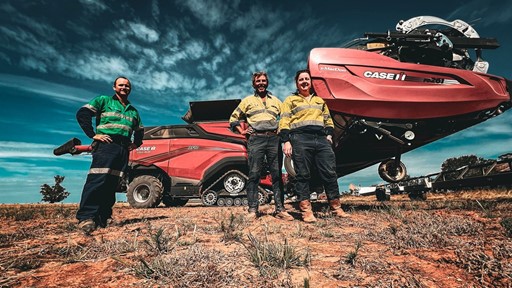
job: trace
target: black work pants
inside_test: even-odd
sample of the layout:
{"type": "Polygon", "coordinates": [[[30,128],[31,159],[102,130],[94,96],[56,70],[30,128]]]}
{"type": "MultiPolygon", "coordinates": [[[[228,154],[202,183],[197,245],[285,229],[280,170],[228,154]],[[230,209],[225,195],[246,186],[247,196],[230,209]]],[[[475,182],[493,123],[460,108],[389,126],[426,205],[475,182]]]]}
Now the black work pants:
{"type": "Polygon", "coordinates": [[[282,191],[281,167],[279,165],[279,137],[275,134],[264,135],[254,134],[249,137],[247,147],[248,151],[249,179],[247,185],[247,194],[249,209],[251,210],[258,209],[258,186],[260,181],[262,169],[264,168],[263,162],[266,156],[268,166],[272,180],[272,187],[276,211],[280,211],[284,209],[283,203],[284,201],[284,195],[282,191]]]}
{"type": "Polygon", "coordinates": [[[105,227],[107,219],[111,218],[112,214],[112,209],[116,200],[115,194],[119,183],[128,164],[128,160],[129,152],[126,146],[121,145],[114,143],[109,143],[97,142],[97,145],[92,153],[92,162],[82,194],[79,209],[77,213],[76,218],[80,221],[88,219],[93,219],[97,225],[105,227]]]}
{"type": "Polygon", "coordinates": [[[325,135],[321,135],[306,133],[300,134],[291,134],[290,139],[292,146],[292,159],[296,173],[295,182],[295,187],[299,201],[310,200],[310,184],[312,169],[316,169],[324,187],[328,200],[339,199],[339,188],[337,180],[336,170],[335,155],[331,146],[325,135]]]}

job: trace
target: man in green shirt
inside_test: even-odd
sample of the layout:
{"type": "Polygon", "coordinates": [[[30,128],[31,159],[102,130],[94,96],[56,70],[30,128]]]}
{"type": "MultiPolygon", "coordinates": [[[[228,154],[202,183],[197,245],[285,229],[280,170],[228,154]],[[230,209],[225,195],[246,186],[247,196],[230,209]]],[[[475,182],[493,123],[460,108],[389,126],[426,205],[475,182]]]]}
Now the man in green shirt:
{"type": "Polygon", "coordinates": [[[131,90],[131,82],[126,77],[117,77],[114,82],[113,89],[116,95],[110,96],[100,95],[79,109],[76,116],[79,124],[87,136],[93,139],[92,163],[83,190],[79,209],[76,216],[79,221],[79,226],[84,232],[89,233],[93,231],[98,227],[106,227],[112,218],[112,210],[116,199],[115,194],[119,183],[128,166],[129,151],[135,149],[141,145],[144,132],[140,116],[136,108],[127,100],[131,90]],[[96,132],[91,123],[94,116],[96,120],[96,132]]]}

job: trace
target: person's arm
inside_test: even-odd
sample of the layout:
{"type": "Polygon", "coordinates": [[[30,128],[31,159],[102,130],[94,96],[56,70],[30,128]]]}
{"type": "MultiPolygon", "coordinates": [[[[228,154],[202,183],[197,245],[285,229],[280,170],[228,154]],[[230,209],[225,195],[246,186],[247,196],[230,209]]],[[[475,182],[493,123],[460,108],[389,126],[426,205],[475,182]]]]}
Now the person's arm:
{"type": "Polygon", "coordinates": [[[287,157],[291,157],[292,151],[292,147],[289,136],[290,132],[291,111],[292,111],[290,98],[289,97],[281,104],[281,111],[279,125],[279,135],[280,139],[283,144],[283,152],[287,157]]]}
{"type": "Polygon", "coordinates": [[[229,121],[231,130],[235,132],[235,128],[241,135],[251,134],[253,131],[252,129],[248,124],[246,129],[243,128],[240,124],[240,120],[241,120],[246,117],[244,112],[247,108],[245,98],[237,107],[232,113],[229,121]]]}
{"type": "Polygon", "coordinates": [[[86,105],[82,107],[77,111],[76,118],[77,120],[79,125],[87,136],[92,139],[96,134],[93,128],[92,123],[92,117],[96,117],[96,112],[92,109],[87,106],[89,105],[86,105]]]}
{"type": "Polygon", "coordinates": [[[326,136],[327,140],[332,144],[333,142],[332,138],[334,133],[334,126],[333,121],[331,117],[330,112],[328,108],[326,103],[324,103],[322,112],[324,117],[324,124],[326,136]]]}

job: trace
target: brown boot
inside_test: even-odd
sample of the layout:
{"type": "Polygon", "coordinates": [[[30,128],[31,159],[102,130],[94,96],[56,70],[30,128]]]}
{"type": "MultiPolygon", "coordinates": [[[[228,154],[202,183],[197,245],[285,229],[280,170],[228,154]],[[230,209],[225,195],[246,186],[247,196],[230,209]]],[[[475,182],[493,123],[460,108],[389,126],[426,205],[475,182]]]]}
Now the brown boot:
{"type": "Polygon", "coordinates": [[[351,216],[342,210],[340,200],[339,198],[335,198],[337,199],[329,200],[329,205],[331,209],[333,214],[337,217],[344,218],[348,218],[351,216]]]}
{"type": "Polygon", "coordinates": [[[299,206],[301,211],[302,211],[302,217],[304,222],[310,223],[315,222],[317,221],[313,213],[311,204],[309,200],[304,200],[299,202],[299,206]]]}

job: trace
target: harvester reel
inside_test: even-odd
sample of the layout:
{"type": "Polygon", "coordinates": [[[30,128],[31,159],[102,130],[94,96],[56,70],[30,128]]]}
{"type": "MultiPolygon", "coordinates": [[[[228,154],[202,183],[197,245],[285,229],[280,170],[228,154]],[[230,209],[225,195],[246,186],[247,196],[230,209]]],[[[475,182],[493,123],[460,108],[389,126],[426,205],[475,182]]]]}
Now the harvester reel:
{"type": "Polygon", "coordinates": [[[384,161],[379,165],[378,170],[379,175],[384,181],[392,183],[400,182],[400,181],[404,180],[407,175],[407,173],[405,165],[400,161],[398,165],[396,165],[396,160],[394,159],[391,159],[384,161]]]}
{"type": "Polygon", "coordinates": [[[230,173],[224,177],[224,189],[230,194],[237,194],[241,192],[244,189],[246,182],[243,176],[236,172],[232,172],[234,173],[230,173]]]}

